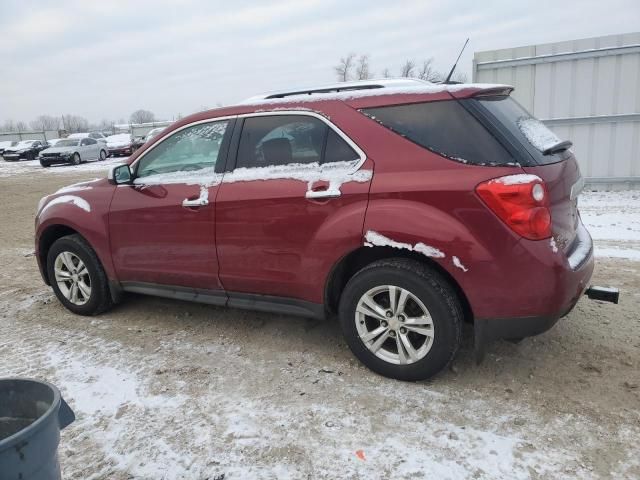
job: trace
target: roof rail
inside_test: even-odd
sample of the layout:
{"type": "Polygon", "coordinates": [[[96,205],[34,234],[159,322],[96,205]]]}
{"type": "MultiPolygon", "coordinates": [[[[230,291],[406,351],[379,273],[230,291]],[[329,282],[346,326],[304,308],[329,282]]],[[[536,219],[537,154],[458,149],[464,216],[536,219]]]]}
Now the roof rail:
{"type": "Polygon", "coordinates": [[[240,103],[247,103],[256,102],[261,100],[278,99],[284,98],[289,96],[310,95],[341,92],[348,91],[398,87],[419,86],[432,83],[423,80],[412,78],[387,78],[376,80],[366,80],[347,82],[343,82],[315,87],[290,90],[277,91],[253,96],[244,100],[240,103]]]}

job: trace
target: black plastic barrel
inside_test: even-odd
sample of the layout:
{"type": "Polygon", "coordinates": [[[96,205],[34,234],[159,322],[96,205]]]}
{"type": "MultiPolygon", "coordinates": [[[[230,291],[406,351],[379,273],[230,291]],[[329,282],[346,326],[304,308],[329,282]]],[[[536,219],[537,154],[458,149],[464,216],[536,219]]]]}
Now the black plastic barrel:
{"type": "Polygon", "coordinates": [[[60,480],[61,474],[57,453],[60,437],[60,431],[75,420],[75,414],[62,398],[58,389],[49,383],[28,379],[10,378],[0,380],[0,480],[60,480]]]}

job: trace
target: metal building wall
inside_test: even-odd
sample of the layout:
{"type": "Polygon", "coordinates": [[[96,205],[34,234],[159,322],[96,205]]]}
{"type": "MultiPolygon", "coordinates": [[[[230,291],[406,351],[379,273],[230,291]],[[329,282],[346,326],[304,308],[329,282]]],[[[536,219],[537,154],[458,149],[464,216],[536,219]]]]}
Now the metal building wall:
{"type": "Polygon", "coordinates": [[[640,187],[640,33],[632,33],[480,52],[474,53],[473,78],[476,82],[512,84],[515,88],[513,96],[530,111],[556,132],[560,138],[571,140],[583,174],[591,185],[640,187]]]}

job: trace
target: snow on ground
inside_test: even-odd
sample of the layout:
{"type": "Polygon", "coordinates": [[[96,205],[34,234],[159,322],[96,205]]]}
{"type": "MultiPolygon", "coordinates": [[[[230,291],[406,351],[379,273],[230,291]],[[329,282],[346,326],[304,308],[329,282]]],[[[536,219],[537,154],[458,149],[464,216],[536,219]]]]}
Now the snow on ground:
{"type": "Polygon", "coordinates": [[[609,192],[602,191],[596,192],[584,192],[579,198],[579,208],[582,219],[594,241],[596,257],[624,258],[632,260],[640,260],[640,190],[609,192]]]}
{"type": "Polygon", "coordinates": [[[56,165],[46,168],[42,167],[38,160],[21,161],[11,162],[0,160],[0,178],[9,177],[24,174],[43,173],[62,174],[90,172],[106,172],[112,166],[116,164],[122,163],[127,160],[127,157],[113,157],[103,161],[83,163],[77,166],[71,165],[56,165]]]}

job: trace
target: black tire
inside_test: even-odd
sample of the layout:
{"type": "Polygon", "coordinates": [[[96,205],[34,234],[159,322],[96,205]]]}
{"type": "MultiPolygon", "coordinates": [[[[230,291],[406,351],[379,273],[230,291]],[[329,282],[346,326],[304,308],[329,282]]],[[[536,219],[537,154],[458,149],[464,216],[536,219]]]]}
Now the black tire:
{"type": "Polygon", "coordinates": [[[99,160],[99,161],[103,161],[106,160],[107,156],[108,156],[106,151],[102,149],[101,151],[100,149],[99,160]]]}
{"type": "Polygon", "coordinates": [[[81,162],[81,158],[79,154],[78,153],[74,153],[74,154],[72,157],[71,164],[74,165],[79,165],[81,162]]]}
{"type": "Polygon", "coordinates": [[[50,167],[50,164],[45,162],[41,160],[40,163],[42,167],[46,168],[50,167]]]}
{"type": "Polygon", "coordinates": [[[446,367],[453,359],[461,343],[463,316],[463,311],[459,300],[453,288],[438,272],[419,262],[405,259],[396,258],[377,261],[367,266],[354,275],[347,284],[340,299],[339,310],[340,321],[345,340],[356,357],[366,366],[375,372],[387,377],[407,381],[425,380],[435,375],[446,367]],[[391,363],[376,356],[360,338],[356,325],[356,308],[362,296],[371,289],[383,285],[393,285],[409,291],[424,304],[432,318],[434,333],[432,345],[424,357],[414,362],[403,365],[391,363]]]}
{"type": "Polygon", "coordinates": [[[113,304],[109,288],[108,279],[101,263],[92,247],[79,235],[75,234],[59,238],[53,243],[47,255],[47,273],[53,290],[58,299],[67,309],[76,314],[88,316],[97,315],[111,308],[113,304]],[[82,305],[77,305],[68,300],[61,291],[55,279],[54,262],[61,252],[69,252],[80,258],[88,270],[91,284],[91,292],[88,301],[82,305]]]}

